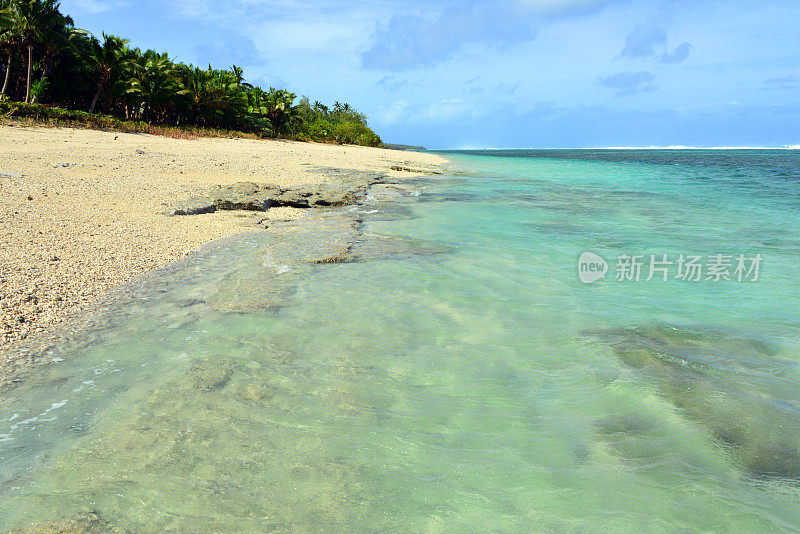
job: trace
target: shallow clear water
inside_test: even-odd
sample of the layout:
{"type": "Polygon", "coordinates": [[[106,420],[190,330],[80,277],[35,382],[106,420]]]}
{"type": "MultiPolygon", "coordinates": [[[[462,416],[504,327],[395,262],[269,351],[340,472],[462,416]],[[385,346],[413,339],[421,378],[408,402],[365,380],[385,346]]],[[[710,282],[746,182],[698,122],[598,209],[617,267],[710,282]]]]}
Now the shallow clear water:
{"type": "Polygon", "coordinates": [[[366,234],[412,237],[404,250],[363,256],[358,262],[315,265],[294,258],[298,250],[329,241],[332,233],[250,235],[212,246],[201,255],[145,279],[131,297],[105,313],[105,323],[62,348],[63,360],[24,385],[0,395],[0,529],[96,512],[106,522],[140,531],[387,530],[391,531],[694,530],[788,531],[800,528],[800,343],[797,267],[800,254],[800,155],[796,152],[564,152],[447,155],[464,175],[416,181],[416,202],[363,207],[366,234]],[[688,281],[668,279],[616,281],[613,270],[619,255],[718,255],[763,256],[758,281],[688,281]],[[588,250],[606,259],[611,270],[604,280],[585,285],[578,279],[578,257],[588,250]]]}

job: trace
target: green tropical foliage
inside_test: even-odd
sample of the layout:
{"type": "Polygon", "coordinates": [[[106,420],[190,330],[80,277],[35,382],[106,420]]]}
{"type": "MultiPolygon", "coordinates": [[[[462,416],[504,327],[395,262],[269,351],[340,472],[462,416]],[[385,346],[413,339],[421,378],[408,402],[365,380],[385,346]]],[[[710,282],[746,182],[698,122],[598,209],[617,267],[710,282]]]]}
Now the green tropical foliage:
{"type": "MultiPolygon", "coordinates": [[[[379,146],[382,140],[369,128],[366,116],[338,101],[330,108],[317,101],[312,105],[306,96],[297,101],[295,93],[270,87],[268,91],[246,82],[242,68],[233,64],[229,69],[202,68],[177,62],[166,53],[129,47],[129,42],[120,37],[103,33],[101,41],[84,30],[75,29],[71,18],[61,13],[57,0],[0,0],[0,99],[101,114],[126,123],[143,123],[161,126],[240,131],[262,136],[379,146]]],[[[109,118],[90,122],[107,124],[109,118]]],[[[43,114],[36,107],[35,117],[43,114]]],[[[24,108],[13,106],[19,113],[24,108]]],[[[66,111],[57,115],[71,115],[66,111]]]]}

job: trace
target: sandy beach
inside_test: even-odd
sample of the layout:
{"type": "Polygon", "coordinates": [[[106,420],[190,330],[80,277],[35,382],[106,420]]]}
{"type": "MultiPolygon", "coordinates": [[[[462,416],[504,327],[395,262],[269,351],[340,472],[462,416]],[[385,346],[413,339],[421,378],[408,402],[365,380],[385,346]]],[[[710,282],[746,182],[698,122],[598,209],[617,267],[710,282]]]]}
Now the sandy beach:
{"type": "Polygon", "coordinates": [[[437,155],[362,147],[279,141],[204,138],[189,140],[88,130],[1,126],[0,131],[0,359],[0,379],[9,377],[20,363],[19,351],[14,350],[22,340],[29,346],[50,329],[91,308],[94,302],[111,288],[145,272],[172,262],[210,241],[254,229],[255,218],[292,219],[304,210],[282,206],[257,214],[245,211],[222,211],[189,217],[168,216],[164,209],[176,201],[195,198],[214,186],[246,182],[269,183],[284,187],[338,182],[338,175],[324,169],[365,170],[385,173],[390,177],[409,177],[415,174],[390,168],[429,169],[446,162],[437,155]]]}

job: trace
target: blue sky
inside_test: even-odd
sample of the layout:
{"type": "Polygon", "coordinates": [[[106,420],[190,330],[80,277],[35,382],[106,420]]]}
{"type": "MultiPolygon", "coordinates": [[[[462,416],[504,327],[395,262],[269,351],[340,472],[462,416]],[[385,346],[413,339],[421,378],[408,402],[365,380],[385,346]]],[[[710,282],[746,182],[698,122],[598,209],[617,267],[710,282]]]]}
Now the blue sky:
{"type": "Polygon", "coordinates": [[[284,87],[317,101],[346,101],[369,116],[371,125],[386,142],[420,144],[433,148],[648,146],[775,146],[800,144],[800,7],[799,1],[499,0],[492,2],[427,0],[352,2],[325,0],[298,1],[290,0],[62,0],[62,10],[74,17],[76,25],[99,35],[102,30],[131,39],[131,45],[168,51],[176,60],[217,67],[244,66],[247,80],[265,86],[284,87]]]}

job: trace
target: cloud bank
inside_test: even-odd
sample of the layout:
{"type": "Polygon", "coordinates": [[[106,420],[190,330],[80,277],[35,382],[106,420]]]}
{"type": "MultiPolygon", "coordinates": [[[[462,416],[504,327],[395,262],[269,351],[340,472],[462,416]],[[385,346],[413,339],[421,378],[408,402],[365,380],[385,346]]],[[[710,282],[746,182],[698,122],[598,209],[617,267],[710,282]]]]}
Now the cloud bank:
{"type": "Polygon", "coordinates": [[[617,89],[615,96],[619,97],[632,96],[636,94],[655,90],[656,86],[650,83],[654,80],[655,75],[649,72],[643,71],[625,72],[598,78],[598,83],[603,86],[608,88],[617,89]]]}
{"type": "Polygon", "coordinates": [[[670,51],[667,46],[667,35],[662,27],[652,24],[638,24],[631,33],[626,36],[625,45],[619,56],[626,58],[638,59],[643,58],[656,58],[662,63],[678,63],[684,61],[689,55],[692,45],[686,41],[670,51]]]}
{"type": "Polygon", "coordinates": [[[534,40],[538,32],[537,24],[547,20],[583,14],[602,8],[610,0],[505,0],[489,3],[472,0],[465,2],[449,2],[433,13],[427,11],[419,11],[396,15],[377,25],[372,35],[369,46],[362,54],[362,63],[368,69],[401,70],[430,65],[450,58],[466,44],[479,43],[485,46],[503,47],[534,40]]]}

